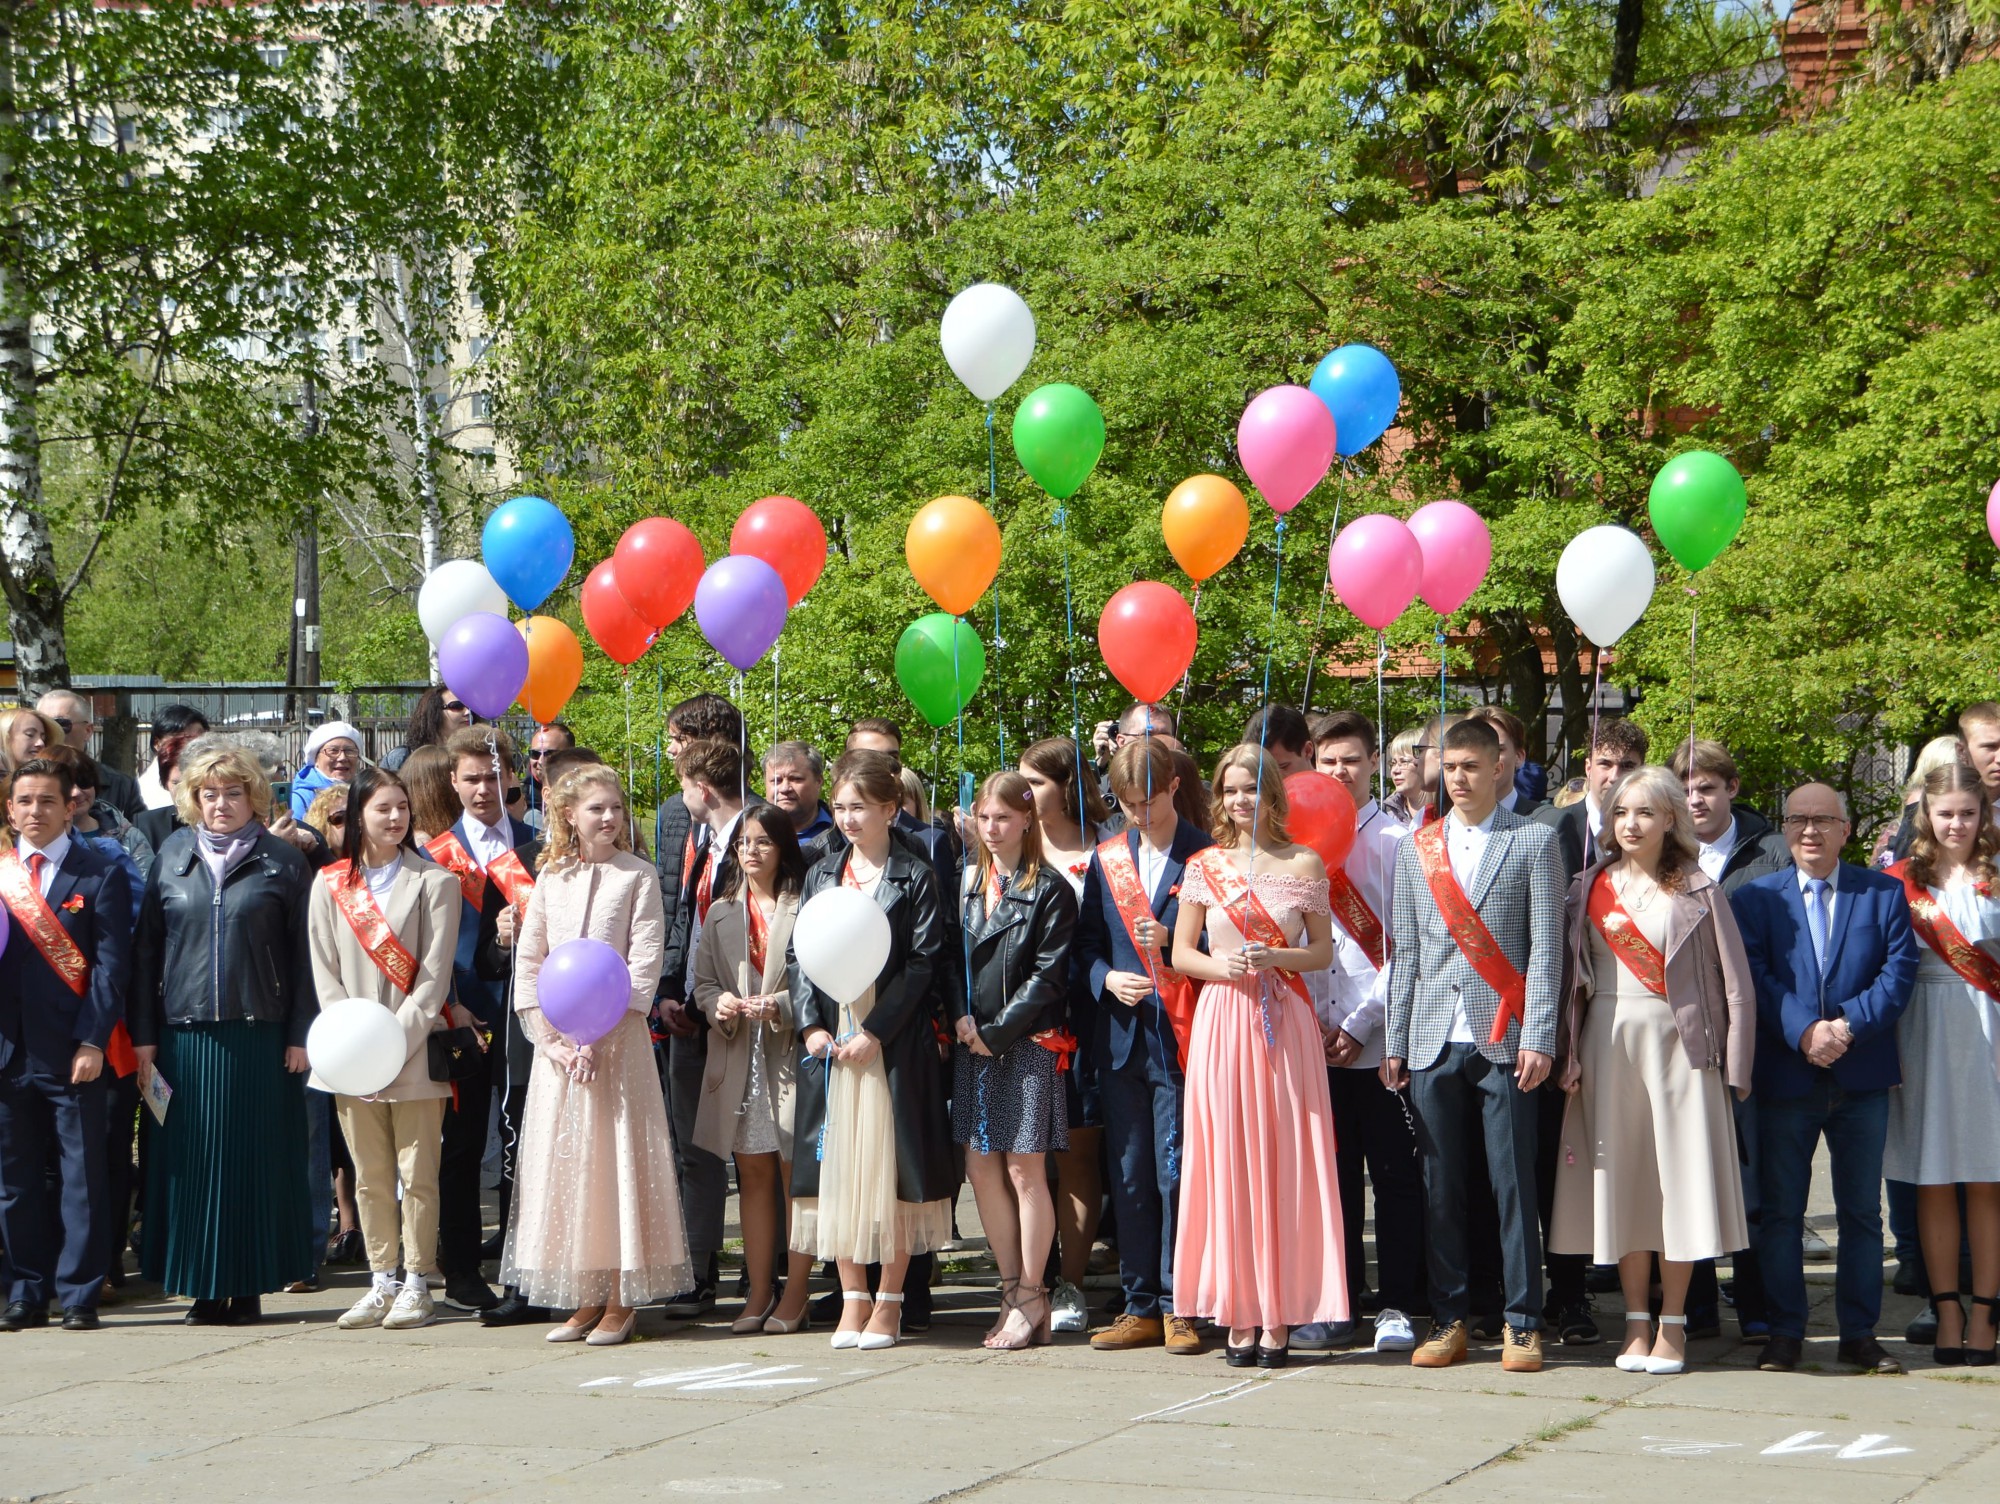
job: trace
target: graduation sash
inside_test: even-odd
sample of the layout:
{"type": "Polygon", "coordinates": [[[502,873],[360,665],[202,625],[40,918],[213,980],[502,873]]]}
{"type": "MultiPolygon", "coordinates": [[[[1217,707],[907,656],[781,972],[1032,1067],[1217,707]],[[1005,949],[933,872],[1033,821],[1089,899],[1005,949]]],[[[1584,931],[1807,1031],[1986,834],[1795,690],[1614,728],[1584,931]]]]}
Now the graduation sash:
{"type": "Polygon", "coordinates": [[[1330,909],[1335,919],[1361,948],[1378,972],[1386,965],[1388,950],[1386,933],[1381,920],[1368,904],[1359,887],[1343,868],[1328,874],[1330,909]]]}
{"type": "MultiPolygon", "coordinates": [[[[1217,848],[1208,848],[1191,859],[1190,865],[1198,861],[1209,888],[1238,931],[1248,940],[1272,949],[1289,948],[1292,944],[1260,898],[1256,894],[1249,879],[1217,848]]],[[[1279,969],[1256,972],[1244,980],[1273,979],[1310,1008],[1311,998],[1299,973],[1279,969]]]]}
{"type": "MultiPolygon", "coordinates": [[[[1056,1068],[1059,1074],[1070,1069],[1071,1060],[1079,1048],[1079,1040],[1065,1027],[1060,1026],[1041,1031],[1029,1037],[1030,1041],[1056,1055],[1056,1068]]],[[[996,867],[988,865],[985,886],[985,913],[990,918],[1003,897],[1003,887],[996,867]]]]}
{"type": "Polygon", "coordinates": [[[1113,902],[1168,1016],[1183,1067],[1186,1060],[1195,1007],[1196,987],[1192,980],[1171,969],[1160,960],[1157,950],[1139,944],[1136,926],[1141,919],[1154,918],[1150,895],[1146,892],[1125,836],[1119,835],[1099,845],[1096,850],[1113,902]]]}
{"type": "Polygon", "coordinates": [[[374,964],[405,995],[412,991],[417,976],[418,962],[393,931],[370,889],[352,863],[343,859],[324,868],[321,875],[333,902],[374,964]]]}
{"type": "Polygon", "coordinates": [[[483,908],[486,884],[489,877],[498,884],[504,896],[510,903],[523,904],[532,893],[535,881],[516,851],[510,848],[495,859],[489,868],[482,869],[453,831],[447,831],[426,843],[425,852],[457,877],[464,900],[476,910],[483,908]]]}
{"type": "Polygon", "coordinates": [[[86,994],[89,982],[89,961],[61,925],[15,849],[0,851],[0,900],[61,981],[80,999],[86,994]]]}
{"type": "Polygon", "coordinates": [[[1615,957],[1648,992],[1661,996],[1666,994],[1665,956],[1643,933],[1618,898],[1610,880],[1609,870],[1599,872],[1591,887],[1587,902],[1587,914],[1594,928],[1615,957]]]}
{"type": "Polygon", "coordinates": [[[1503,1043],[1509,1018],[1525,1024],[1526,977],[1511,963],[1484,923],[1452,871],[1446,848],[1446,824],[1442,820],[1425,825],[1410,837],[1431,894],[1448,931],[1473,970],[1500,998],[1488,1043],[1503,1043]]]}
{"type": "Polygon", "coordinates": [[[1914,882],[1906,861],[1891,866],[1887,871],[1902,881],[1913,927],[1921,939],[1970,986],[2000,1002],[2000,962],[1967,939],[1955,925],[1942,905],[1922,886],[1914,882]]]}

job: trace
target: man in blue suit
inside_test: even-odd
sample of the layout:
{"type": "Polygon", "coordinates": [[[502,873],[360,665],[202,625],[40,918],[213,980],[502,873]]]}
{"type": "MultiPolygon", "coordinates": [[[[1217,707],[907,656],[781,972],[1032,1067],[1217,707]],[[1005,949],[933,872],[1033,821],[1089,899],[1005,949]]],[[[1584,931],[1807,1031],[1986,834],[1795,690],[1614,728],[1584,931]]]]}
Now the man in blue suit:
{"type": "Polygon", "coordinates": [[[1148,737],[1120,747],[1111,761],[1110,782],[1128,827],[1093,853],[1085,880],[1074,944],[1080,1011],[1072,1026],[1100,1071],[1111,1194],[1117,1224],[1124,1312],[1112,1326],[1092,1337],[1093,1348],[1115,1351],[1163,1343],[1170,1353],[1199,1354],[1202,1344],[1191,1320],[1172,1315],[1172,1286],[1184,1077],[1178,1044],[1158,987],[1185,985],[1167,966],[1181,883],[1189,857],[1213,843],[1211,835],[1178,818],[1173,802],[1178,782],[1171,751],[1148,737]]]}
{"type": "Polygon", "coordinates": [[[46,1326],[51,1296],[62,1304],[65,1330],[91,1331],[100,1325],[96,1307],[110,1259],[111,1207],[107,1192],[105,1050],[124,1011],[134,906],[123,866],[72,836],[68,816],[75,785],[66,766],[36,757],[19,765],[8,786],[8,813],[17,836],[14,850],[0,854],[0,894],[11,920],[0,960],[0,1230],[12,1270],[0,1331],[46,1326]],[[52,1152],[59,1166],[59,1202],[51,1206],[46,1176],[52,1152]]]}
{"type": "Polygon", "coordinates": [[[1759,1023],[1754,1076],[1759,1125],[1756,1165],[1762,1215],[1754,1238],[1767,1293],[1771,1333],[1759,1366],[1768,1371],[1791,1371],[1800,1359],[1808,1311],[1801,1242],[1813,1157],[1822,1136],[1829,1149],[1839,1233],[1836,1297],[1840,1361],[1868,1372],[1901,1373],[1902,1367],[1874,1338],[1882,1293],[1882,1166],[1890,1089],[1901,1084],[1895,1027],[1913,988],[1919,954],[1901,886],[1894,878],[1838,860],[1850,828],[1843,798],[1830,786],[1813,783],[1792,792],[1782,826],[1796,865],[1744,884],[1731,898],[1756,987],[1759,1023]]]}

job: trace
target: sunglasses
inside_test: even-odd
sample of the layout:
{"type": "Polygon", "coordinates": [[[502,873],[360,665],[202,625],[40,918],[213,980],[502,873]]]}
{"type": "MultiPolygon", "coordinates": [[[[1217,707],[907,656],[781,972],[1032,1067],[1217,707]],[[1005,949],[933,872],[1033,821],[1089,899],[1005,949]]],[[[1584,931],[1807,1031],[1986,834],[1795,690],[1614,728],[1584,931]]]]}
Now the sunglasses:
{"type": "Polygon", "coordinates": [[[540,761],[550,755],[548,751],[540,749],[530,749],[526,755],[529,761],[540,761]]]}
{"type": "Polygon", "coordinates": [[[442,708],[445,712],[455,714],[467,712],[467,707],[462,702],[454,699],[444,701],[442,708]]]}
{"type": "Polygon", "coordinates": [[[67,736],[73,729],[73,722],[68,718],[57,716],[49,717],[67,736]]]}
{"type": "Polygon", "coordinates": [[[332,814],[327,817],[327,821],[330,826],[344,826],[346,818],[343,812],[339,814],[332,814]]]}

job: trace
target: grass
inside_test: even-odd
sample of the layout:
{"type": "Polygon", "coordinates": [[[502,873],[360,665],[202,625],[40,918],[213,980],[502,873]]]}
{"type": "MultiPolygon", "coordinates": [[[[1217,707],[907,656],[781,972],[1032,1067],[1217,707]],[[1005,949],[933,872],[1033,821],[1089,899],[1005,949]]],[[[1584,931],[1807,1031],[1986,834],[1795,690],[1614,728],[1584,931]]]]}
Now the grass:
{"type": "Polygon", "coordinates": [[[1567,1435],[1589,1429],[1596,1425],[1597,1417],[1593,1415],[1582,1415],[1567,1420],[1546,1425],[1532,1435],[1530,1440],[1537,1443],[1547,1443],[1556,1441],[1567,1435]]]}

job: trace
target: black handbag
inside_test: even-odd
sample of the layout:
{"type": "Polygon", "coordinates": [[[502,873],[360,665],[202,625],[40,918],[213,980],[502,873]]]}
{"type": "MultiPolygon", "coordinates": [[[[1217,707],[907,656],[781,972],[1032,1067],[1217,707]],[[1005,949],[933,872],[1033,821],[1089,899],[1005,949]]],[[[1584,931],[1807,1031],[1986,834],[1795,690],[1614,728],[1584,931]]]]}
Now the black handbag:
{"type": "Polygon", "coordinates": [[[429,1080],[441,1083],[452,1083],[477,1079],[485,1070],[485,1037],[478,1029],[467,1026],[432,1032],[427,1039],[429,1080]]]}

